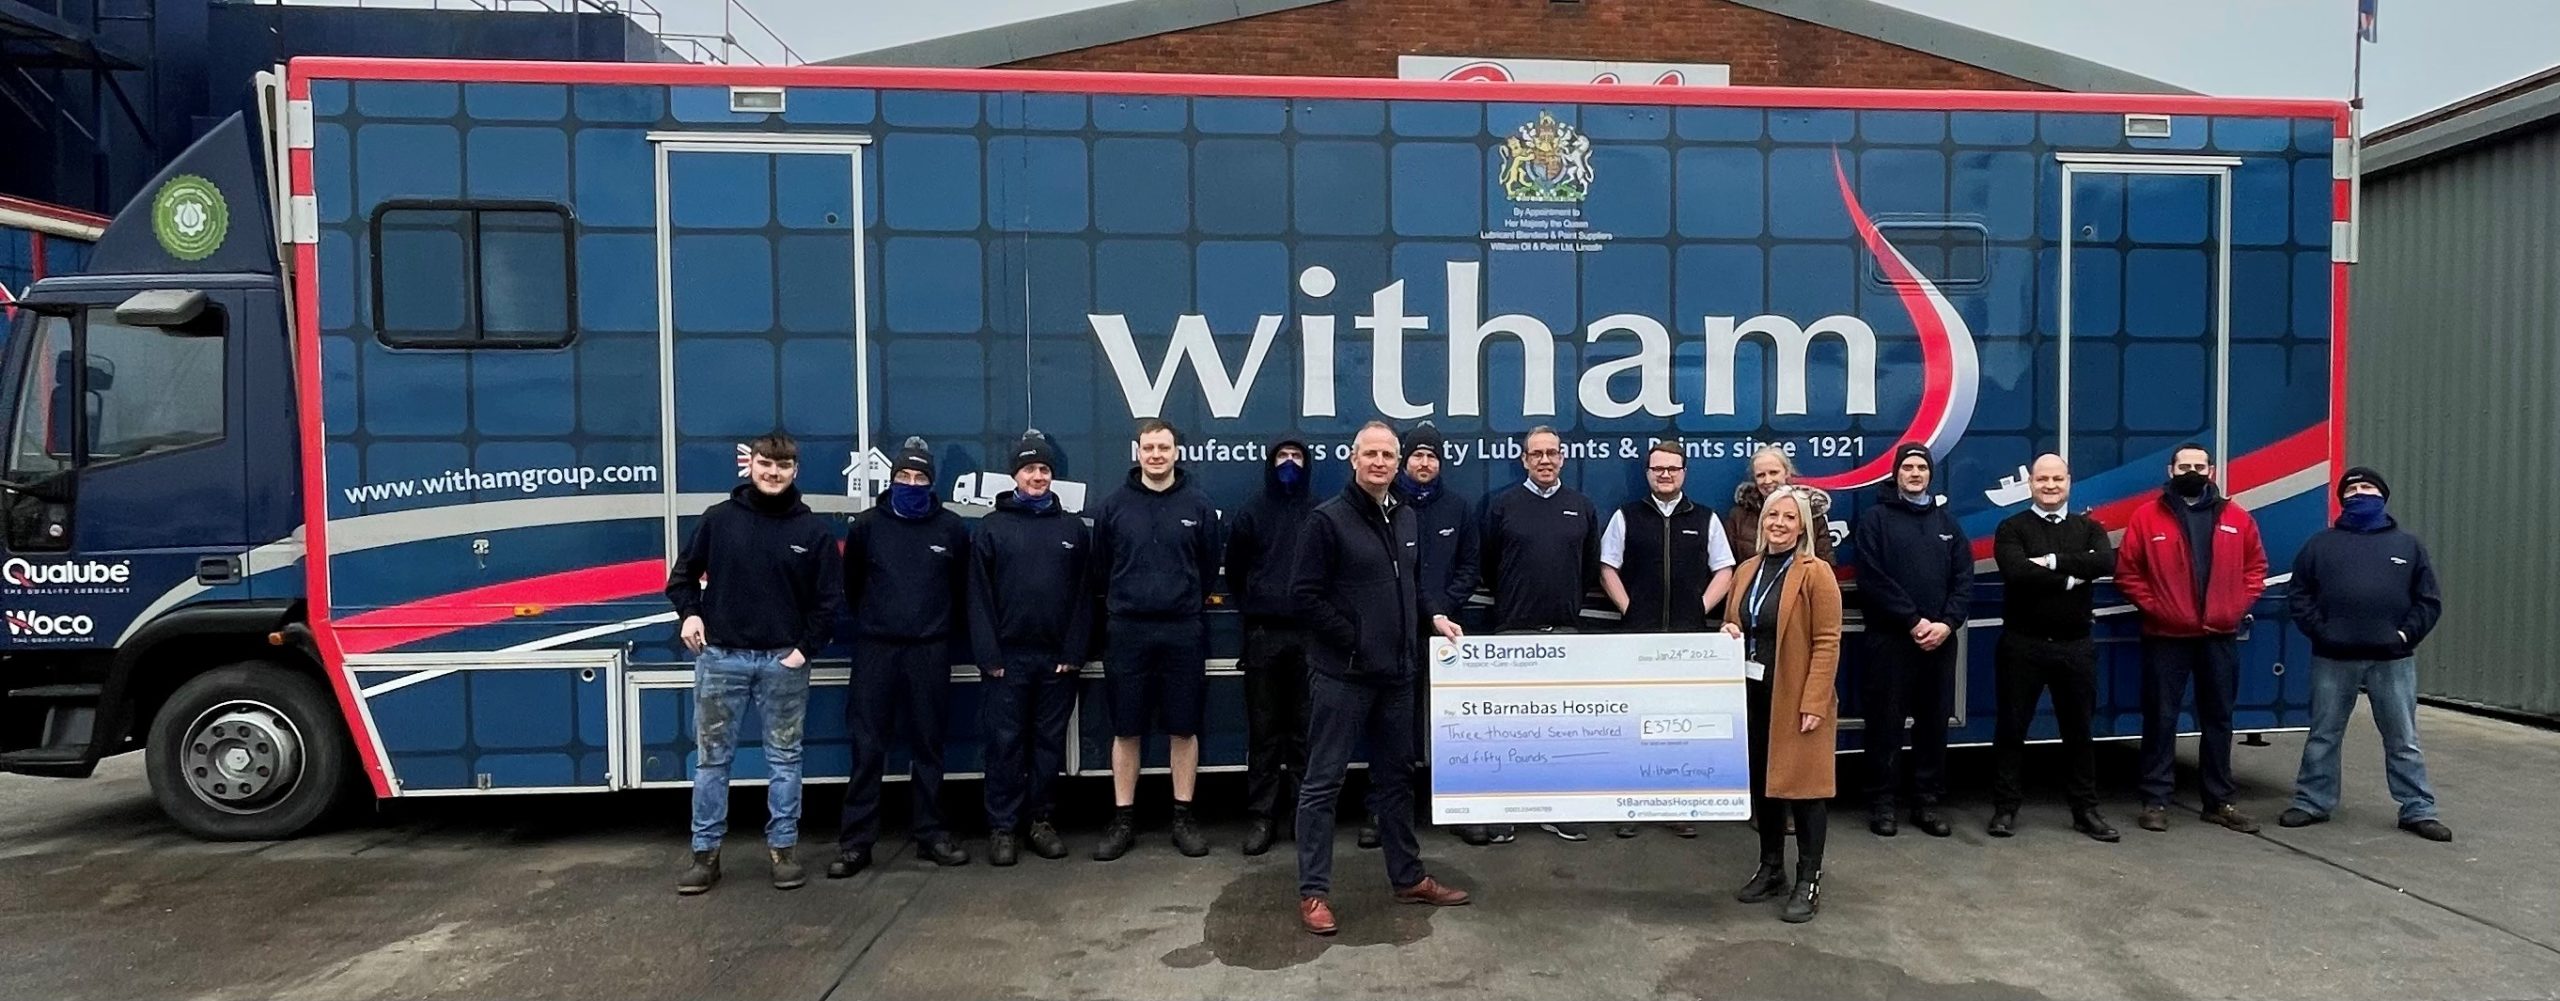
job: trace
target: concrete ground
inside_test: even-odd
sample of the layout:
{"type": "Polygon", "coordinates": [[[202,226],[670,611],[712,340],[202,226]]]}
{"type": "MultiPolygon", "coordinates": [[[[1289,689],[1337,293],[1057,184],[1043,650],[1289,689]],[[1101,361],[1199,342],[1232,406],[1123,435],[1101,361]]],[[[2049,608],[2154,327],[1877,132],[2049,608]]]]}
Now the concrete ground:
{"type": "MultiPolygon", "coordinates": [[[[1088,862],[1096,817],[1075,817],[1070,860],[940,870],[901,853],[857,879],[781,893],[766,887],[753,834],[731,841],[728,880],[706,898],[671,893],[682,852],[682,794],[396,803],[289,844],[216,846],[187,839],[158,816],[131,755],[83,783],[0,776],[0,996],[62,998],[1086,998],[1150,997],[1835,998],[2515,998],[2560,996],[2560,734],[2428,709],[2421,724],[2453,844],[2431,844],[2395,830],[2370,725],[2360,717],[2349,737],[2347,803],[2328,825],[2278,829],[2300,738],[2237,749],[2245,807],[2266,823],[2263,835],[2239,836],[2178,813],[2165,835],[2132,826],[2130,747],[2111,746],[2100,762],[2123,844],[2106,847],[2073,835],[2057,803],[2032,804],[2018,839],[1992,843],[1979,781],[1961,790],[1952,840],[1866,835],[1857,811],[1837,807],[1821,918],[1799,927],[1729,898],[1753,863],[1751,831],[1723,824],[1688,842],[1651,829],[1635,840],[1567,844],[1528,830],[1517,845],[1470,849],[1440,834],[1424,841],[1435,874],[1478,893],[1475,906],[1442,910],[1391,904],[1377,859],[1342,840],[1338,938],[1322,941],[1295,931],[1293,857],[1237,855],[1238,818],[1220,817],[1217,853],[1195,861],[1173,853],[1157,820],[1132,856],[1108,865],[1088,862]]],[[[811,799],[813,844],[829,839],[836,796],[811,799]]],[[[1957,774],[1980,777],[1989,758],[1960,751],[1957,774]]],[[[760,797],[747,795],[736,815],[751,833],[760,797]]],[[[1238,798],[1222,781],[1203,800],[1238,798]]]]}

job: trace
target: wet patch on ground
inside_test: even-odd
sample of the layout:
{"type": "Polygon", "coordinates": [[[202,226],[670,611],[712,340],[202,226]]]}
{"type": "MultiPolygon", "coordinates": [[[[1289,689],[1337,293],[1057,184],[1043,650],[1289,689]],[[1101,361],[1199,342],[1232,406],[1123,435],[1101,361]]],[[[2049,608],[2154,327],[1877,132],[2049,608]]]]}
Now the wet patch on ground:
{"type": "MultiPolygon", "coordinates": [[[[1298,880],[1295,867],[1260,867],[1227,883],[1203,917],[1203,941],[1165,953],[1160,962],[1181,970],[1216,964],[1270,972],[1311,962],[1332,948],[1414,944],[1431,935],[1431,916],[1441,908],[1395,901],[1388,889],[1376,881],[1354,878],[1352,890],[1339,887],[1331,897],[1339,927],[1337,934],[1323,938],[1301,929],[1296,908],[1298,880]]],[[[1434,863],[1433,875],[1463,888],[1474,882],[1465,872],[1445,863],[1434,863]]]]}

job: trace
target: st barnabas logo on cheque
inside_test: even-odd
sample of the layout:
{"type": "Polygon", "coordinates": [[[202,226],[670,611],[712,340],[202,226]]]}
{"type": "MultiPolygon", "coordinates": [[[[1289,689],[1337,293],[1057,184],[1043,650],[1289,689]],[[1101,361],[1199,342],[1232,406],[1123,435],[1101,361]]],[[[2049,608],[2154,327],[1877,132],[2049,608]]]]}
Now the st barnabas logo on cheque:
{"type": "Polygon", "coordinates": [[[1590,141],[1571,124],[1557,121],[1550,112],[1542,111],[1534,121],[1522,124],[1501,148],[1503,162],[1500,182],[1508,198],[1516,202],[1580,202],[1588,195],[1594,178],[1590,141]]]}

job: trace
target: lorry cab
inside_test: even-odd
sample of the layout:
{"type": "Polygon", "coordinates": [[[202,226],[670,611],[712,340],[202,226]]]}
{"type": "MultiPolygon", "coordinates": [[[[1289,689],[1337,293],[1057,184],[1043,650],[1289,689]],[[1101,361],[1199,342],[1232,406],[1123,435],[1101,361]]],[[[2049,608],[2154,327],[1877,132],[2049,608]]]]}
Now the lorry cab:
{"type": "Polygon", "coordinates": [[[343,729],[315,663],[297,644],[299,605],[299,496],[292,363],[282,282],[256,143],[244,118],[235,116],[173,165],[103,233],[89,271],[35,283],[11,312],[0,368],[0,420],[7,447],[0,473],[0,678],[0,771],[85,777],[103,757],[148,746],[153,751],[155,790],[181,824],[200,833],[254,836],[282,834],[270,809],[289,802],[314,816],[344,777],[314,772],[315,756],[342,762],[343,729]]]}

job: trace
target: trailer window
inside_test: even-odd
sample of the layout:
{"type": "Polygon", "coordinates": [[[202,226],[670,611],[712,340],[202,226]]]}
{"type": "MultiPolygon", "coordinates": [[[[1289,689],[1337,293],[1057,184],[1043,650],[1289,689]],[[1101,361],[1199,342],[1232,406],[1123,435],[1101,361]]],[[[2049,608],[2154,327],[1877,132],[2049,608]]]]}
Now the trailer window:
{"type": "MultiPolygon", "coordinates": [[[[1877,221],[1877,229],[1910,263],[1917,276],[1944,290],[1979,288],[1989,280],[1990,242],[1987,228],[1975,222],[1932,220],[1877,221]]],[[[1882,262],[1870,258],[1870,280],[1879,287],[1900,284],[1882,267],[1882,262]]]]}
{"type": "Polygon", "coordinates": [[[564,207],[545,203],[391,202],[378,209],[373,220],[373,297],[380,340],[394,348],[557,348],[571,341],[574,311],[573,248],[569,214],[564,207]]]}

